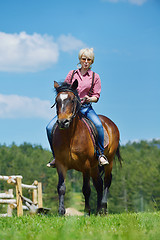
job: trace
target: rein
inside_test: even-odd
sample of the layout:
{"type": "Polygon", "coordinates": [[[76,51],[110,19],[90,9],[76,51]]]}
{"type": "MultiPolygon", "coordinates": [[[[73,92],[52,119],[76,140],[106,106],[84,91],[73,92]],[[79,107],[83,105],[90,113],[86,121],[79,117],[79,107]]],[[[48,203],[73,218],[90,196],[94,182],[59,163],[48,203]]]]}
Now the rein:
{"type": "Polygon", "coordinates": [[[79,111],[81,107],[81,103],[75,95],[76,99],[73,101],[76,102],[74,109],[74,110],[71,117],[70,116],[70,121],[72,121],[75,117],[79,111]],[[77,104],[78,103],[80,104],[77,104]]]}

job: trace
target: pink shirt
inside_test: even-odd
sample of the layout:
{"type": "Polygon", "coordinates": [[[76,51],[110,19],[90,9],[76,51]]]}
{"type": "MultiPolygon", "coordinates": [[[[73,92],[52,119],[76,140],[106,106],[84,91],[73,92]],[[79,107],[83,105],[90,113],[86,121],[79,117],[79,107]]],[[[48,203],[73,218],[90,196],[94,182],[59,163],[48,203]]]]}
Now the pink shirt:
{"type": "MultiPolygon", "coordinates": [[[[81,98],[83,98],[86,94],[87,96],[91,87],[92,81],[92,79],[93,71],[90,70],[90,68],[84,76],[82,76],[79,69],[77,69],[74,74],[72,81],[72,84],[76,78],[78,81],[78,86],[77,90],[80,97],[81,98]]],[[[101,81],[99,75],[96,73],[95,73],[93,89],[92,90],[92,95],[90,96],[94,96],[98,98],[96,99],[99,99],[101,90],[101,81]]],[[[65,80],[67,83],[71,84],[71,79],[73,71],[72,69],[68,74],[65,80]]]]}

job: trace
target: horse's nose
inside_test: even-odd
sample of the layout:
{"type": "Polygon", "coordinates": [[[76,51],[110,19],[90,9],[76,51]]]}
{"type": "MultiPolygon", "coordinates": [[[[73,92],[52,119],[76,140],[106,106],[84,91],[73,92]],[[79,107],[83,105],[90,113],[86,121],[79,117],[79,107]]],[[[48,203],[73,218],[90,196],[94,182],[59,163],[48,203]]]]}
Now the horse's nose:
{"type": "Polygon", "coordinates": [[[69,127],[70,121],[67,119],[63,119],[59,120],[58,118],[57,122],[60,129],[68,128],[69,127]]]}

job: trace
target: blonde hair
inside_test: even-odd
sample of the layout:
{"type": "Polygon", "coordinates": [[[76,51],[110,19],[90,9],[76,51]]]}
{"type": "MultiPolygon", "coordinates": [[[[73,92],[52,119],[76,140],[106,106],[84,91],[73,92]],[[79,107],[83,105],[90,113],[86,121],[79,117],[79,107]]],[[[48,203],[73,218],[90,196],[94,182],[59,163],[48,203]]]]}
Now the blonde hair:
{"type": "Polygon", "coordinates": [[[85,57],[86,57],[91,59],[93,64],[94,62],[94,57],[95,59],[93,48],[88,49],[90,48],[88,48],[84,48],[86,49],[81,49],[79,52],[79,53],[78,57],[80,61],[81,58],[83,54],[85,57]]]}

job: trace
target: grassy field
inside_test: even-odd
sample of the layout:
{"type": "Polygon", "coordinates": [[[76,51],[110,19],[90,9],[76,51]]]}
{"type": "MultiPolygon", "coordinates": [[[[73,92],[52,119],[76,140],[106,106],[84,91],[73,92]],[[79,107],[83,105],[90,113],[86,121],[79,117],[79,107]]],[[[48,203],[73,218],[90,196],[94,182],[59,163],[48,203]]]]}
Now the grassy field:
{"type": "Polygon", "coordinates": [[[160,240],[160,212],[156,212],[152,213],[125,213],[121,214],[109,215],[105,217],[98,216],[84,217],[85,216],[77,217],[68,217],[46,216],[30,216],[6,218],[0,218],[0,240],[13,240],[17,239],[22,240],[40,240],[44,239],[49,240],[56,239],[67,240],[78,239],[85,240],[90,239],[94,239],[101,240],[99,239],[111,240],[109,239],[118,240],[160,240]]]}

